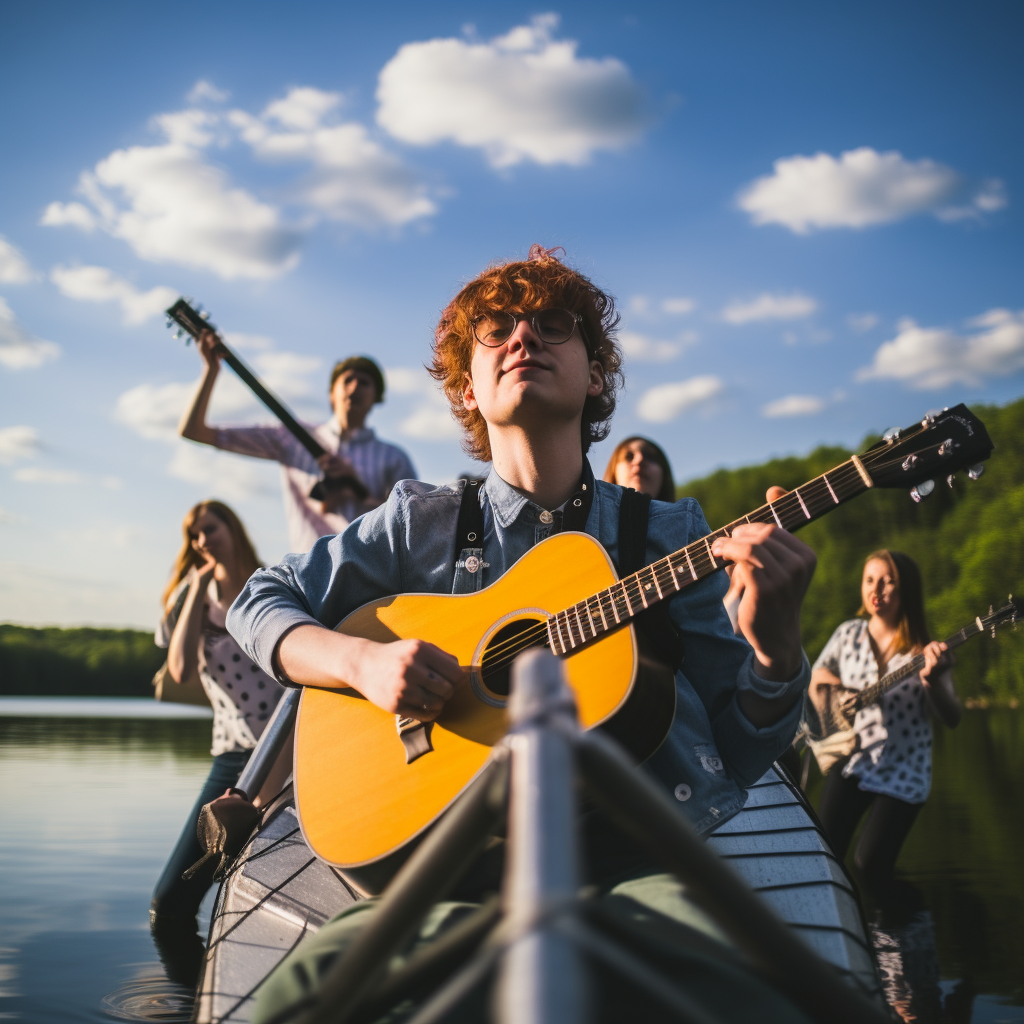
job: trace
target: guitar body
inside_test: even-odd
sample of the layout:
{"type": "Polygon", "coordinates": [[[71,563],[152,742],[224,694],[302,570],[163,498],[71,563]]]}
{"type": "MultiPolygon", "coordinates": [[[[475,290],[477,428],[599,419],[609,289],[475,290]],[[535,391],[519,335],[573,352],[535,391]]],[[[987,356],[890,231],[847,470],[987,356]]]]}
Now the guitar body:
{"type": "MultiPolygon", "coordinates": [[[[425,830],[472,781],[507,730],[507,674],[495,676],[481,667],[485,655],[526,627],[546,644],[546,631],[535,627],[547,617],[614,583],[617,576],[604,548],[587,534],[569,532],[553,535],[530,550],[496,582],[477,593],[465,595],[404,594],[375,601],[356,610],[337,627],[338,632],[382,642],[414,638],[431,642],[457,658],[466,671],[455,693],[429,731],[430,750],[410,760],[393,716],[351,690],[304,689],[296,727],[295,754],[296,803],[305,839],[321,858],[340,867],[364,866],[392,853],[425,830]]],[[[611,633],[565,657],[568,679],[576,697],[581,724],[589,729],[610,721],[620,710],[636,724],[629,731],[642,736],[632,752],[639,760],[651,754],[667,735],[675,710],[674,676],[668,671],[651,673],[649,685],[638,684],[639,651],[631,625],[611,633]]]]}

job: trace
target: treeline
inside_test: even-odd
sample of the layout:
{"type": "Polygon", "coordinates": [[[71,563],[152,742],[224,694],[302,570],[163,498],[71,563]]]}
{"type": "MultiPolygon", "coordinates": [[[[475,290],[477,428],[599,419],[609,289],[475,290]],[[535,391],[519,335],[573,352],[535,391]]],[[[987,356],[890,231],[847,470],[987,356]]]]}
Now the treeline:
{"type": "Polygon", "coordinates": [[[0,624],[0,694],[42,696],[153,696],[152,677],[165,658],[165,652],[154,645],[153,634],[137,630],[84,628],[37,628],[0,624]]]}
{"type": "MultiPolygon", "coordinates": [[[[934,638],[942,638],[987,612],[990,604],[1001,607],[1010,592],[1024,596],[1024,398],[1003,407],[977,406],[972,409],[984,422],[996,447],[981,479],[972,482],[959,473],[951,491],[940,479],[931,497],[916,505],[905,490],[871,490],[805,528],[799,535],[818,555],[818,566],[803,612],[804,643],[813,661],[838,623],[855,615],[860,605],[860,578],[866,554],[883,547],[904,551],[916,559],[923,573],[928,621],[934,638]]],[[[838,447],[820,447],[804,457],[779,459],[755,466],[720,471],[678,487],[678,494],[698,498],[713,530],[764,504],[766,488],[776,484],[790,489],[846,460],[853,453],[838,447]]],[[[958,650],[956,676],[960,695],[982,704],[1013,705],[1024,699],[1024,626],[1002,631],[995,640],[980,637],[958,650]]],[[[878,438],[868,438],[861,450],[878,438]]]]}

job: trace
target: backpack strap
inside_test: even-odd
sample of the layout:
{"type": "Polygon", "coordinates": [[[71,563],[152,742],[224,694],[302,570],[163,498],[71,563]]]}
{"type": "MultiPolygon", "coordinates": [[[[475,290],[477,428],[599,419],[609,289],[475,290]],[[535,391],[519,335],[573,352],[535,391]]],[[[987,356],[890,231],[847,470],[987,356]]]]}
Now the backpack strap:
{"type": "MultiPolygon", "coordinates": [[[[621,577],[637,572],[647,564],[646,550],[651,497],[631,489],[624,489],[619,508],[618,553],[618,570],[621,577]]],[[[640,640],[658,660],[676,670],[681,666],[684,655],[684,646],[669,615],[667,601],[660,601],[639,614],[633,621],[640,640]]]]}

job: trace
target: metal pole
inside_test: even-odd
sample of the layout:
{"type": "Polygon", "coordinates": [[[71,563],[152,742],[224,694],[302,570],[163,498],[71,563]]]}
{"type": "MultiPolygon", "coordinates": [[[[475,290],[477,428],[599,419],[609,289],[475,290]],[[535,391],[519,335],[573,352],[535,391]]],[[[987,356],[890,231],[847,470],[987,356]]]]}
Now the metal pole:
{"type": "Polygon", "coordinates": [[[579,1024],[586,1019],[586,980],[583,959],[573,939],[558,927],[557,915],[569,911],[579,888],[572,730],[576,728],[576,707],[559,661],[547,651],[536,650],[522,654],[514,663],[509,712],[512,730],[508,743],[512,753],[508,849],[504,897],[507,927],[513,937],[501,961],[495,1004],[498,1024],[579,1024]]]}
{"type": "Polygon", "coordinates": [[[291,687],[283,695],[236,784],[233,789],[242,793],[246,799],[253,800],[259,793],[270,773],[293,728],[301,695],[301,689],[291,687]]]}
{"type": "Polygon", "coordinates": [[[851,985],[844,982],[831,966],[817,956],[696,836],[688,823],[657,787],[633,767],[616,745],[596,732],[580,733],[575,747],[578,762],[590,795],[601,808],[657,860],[684,882],[691,896],[809,1017],[824,1024],[891,1024],[889,1016],[851,985]]]}
{"type": "Polygon", "coordinates": [[[390,959],[430,909],[467,868],[479,852],[503,810],[507,767],[502,748],[496,748],[490,761],[470,787],[460,797],[403,866],[383,894],[375,910],[355,941],[345,949],[321,982],[315,1005],[296,1019],[295,1024],[344,1024],[387,972],[390,959]]]}

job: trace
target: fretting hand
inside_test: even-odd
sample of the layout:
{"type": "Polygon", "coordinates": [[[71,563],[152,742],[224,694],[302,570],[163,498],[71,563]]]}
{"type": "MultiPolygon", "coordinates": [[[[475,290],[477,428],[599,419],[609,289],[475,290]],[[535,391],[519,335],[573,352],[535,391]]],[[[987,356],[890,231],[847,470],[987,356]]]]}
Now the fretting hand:
{"type": "Polygon", "coordinates": [[[937,669],[941,672],[952,664],[952,656],[947,654],[948,648],[946,642],[932,641],[923,648],[922,653],[925,663],[919,672],[919,677],[926,690],[930,690],[932,685],[931,676],[932,672],[937,669]]]}
{"type": "Polygon", "coordinates": [[[714,557],[734,562],[728,599],[734,600],[737,626],[756,652],[755,671],[767,679],[782,681],[792,678],[799,670],[802,654],[800,627],[800,608],[816,566],[816,556],[808,547],[788,532],[767,524],[746,524],[736,528],[731,538],[720,537],[711,545],[714,557]]]}

